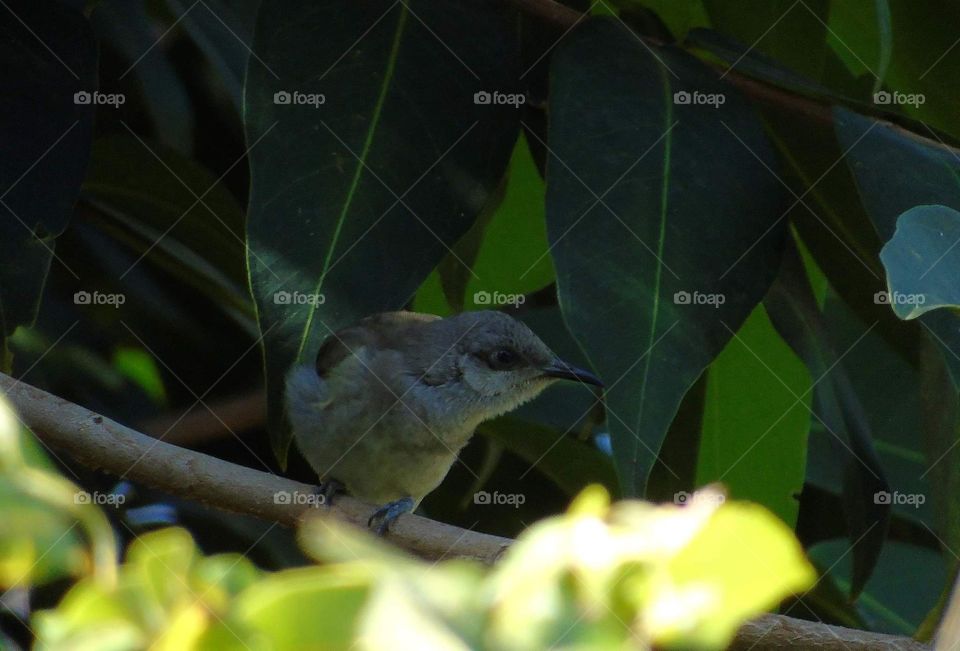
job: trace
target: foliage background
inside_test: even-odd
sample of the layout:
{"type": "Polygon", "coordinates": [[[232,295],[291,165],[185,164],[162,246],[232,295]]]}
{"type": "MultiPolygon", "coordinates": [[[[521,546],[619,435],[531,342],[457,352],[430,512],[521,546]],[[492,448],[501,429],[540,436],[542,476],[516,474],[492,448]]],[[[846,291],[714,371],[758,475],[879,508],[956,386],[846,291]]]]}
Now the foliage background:
{"type": "MultiPolygon", "coordinates": [[[[823,576],[812,591],[784,607],[789,614],[888,632],[914,634],[940,599],[958,558],[956,387],[960,358],[952,308],[909,315],[876,297],[887,290],[924,295],[931,305],[956,305],[956,210],[960,208],[957,99],[960,61],[948,2],[874,0],[569,2],[592,17],[574,26],[535,19],[499,2],[290,2],[281,7],[242,0],[57,2],[23,0],[6,4],[0,23],[4,68],[0,174],[0,312],[4,371],[110,417],[237,463],[280,471],[287,444],[276,407],[282,373],[299,355],[307,359],[326,334],[372,311],[406,307],[440,314],[485,307],[484,296],[523,295],[522,307],[504,307],[529,323],[561,356],[595,369],[611,385],[605,411],[580,387],[557,387],[516,413],[485,425],[442,486],[423,506],[428,516],[511,537],[540,517],[557,512],[589,482],[604,484],[613,494],[670,500],[714,480],[725,482],[733,497],[759,501],[794,529],[823,576]],[[199,437],[174,423],[188,410],[219,415],[225,400],[257,401],[265,385],[271,419],[241,418],[223,437],[199,437]],[[521,507],[475,504],[478,490],[525,496],[521,507]],[[275,104],[275,92],[323,93],[322,106],[275,104]],[[475,104],[475,92],[521,93],[523,106],[475,104]],[[122,93],[122,106],[76,104],[75,92],[122,93]],[[276,302],[283,292],[323,293],[320,306],[276,302]],[[721,306],[678,303],[677,292],[725,297],[721,306]],[[85,304],[77,292],[123,297],[123,305],[85,304]],[[676,101],[682,92],[725,98],[719,106],[676,101]],[[875,494],[905,496],[887,505],[875,494]]],[[[130,499],[107,513],[125,541],[162,524],[184,523],[205,552],[244,552],[260,567],[279,570],[306,562],[290,533],[91,473],[53,456],[62,473],[91,491],[120,491],[130,499]]],[[[283,473],[310,482],[307,466],[292,452],[283,473]]],[[[54,584],[34,597],[36,607],[54,605],[64,586],[54,584]]],[[[16,619],[6,619],[14,638],[26,635],[16,619]]]]}

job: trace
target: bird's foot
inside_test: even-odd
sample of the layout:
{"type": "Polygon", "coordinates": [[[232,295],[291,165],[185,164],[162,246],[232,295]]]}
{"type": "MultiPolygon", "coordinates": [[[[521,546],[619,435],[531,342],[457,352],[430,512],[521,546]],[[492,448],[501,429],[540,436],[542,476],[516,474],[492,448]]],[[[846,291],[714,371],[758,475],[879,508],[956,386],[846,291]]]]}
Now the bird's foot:
{"type": "Polygon", "coordinates": [[[321,483],[320,485],[315,487],[315,491],[318,496],[322,497],[322,505],[327,506],[332,506],[334,498],[338,495],[345,492],[345,485],[336,479],[331,478],[321,483]]]}
{"type": "Polygon", "coordinates": [[[405,497],[385,504],[372,514],[368,520],[368,527],[372,529],[378,536],[383,537],[388,530],[390,525],[401,515],[412,512],[414,508],[414,500],[410,497],[405,497]]]}

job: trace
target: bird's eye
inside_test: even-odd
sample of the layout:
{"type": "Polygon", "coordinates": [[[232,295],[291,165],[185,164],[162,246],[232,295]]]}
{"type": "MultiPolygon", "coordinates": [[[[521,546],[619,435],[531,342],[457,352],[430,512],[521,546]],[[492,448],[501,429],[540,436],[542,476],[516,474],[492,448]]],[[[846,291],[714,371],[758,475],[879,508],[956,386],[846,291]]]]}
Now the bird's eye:
{"type": "Polygon", "coordinates": [[[494,370],[508,370],[516,366],[520,359],[519,355],[514,351],[507,348],[502,348],[494,351],[488,361],[490,367],[494,370]]]}

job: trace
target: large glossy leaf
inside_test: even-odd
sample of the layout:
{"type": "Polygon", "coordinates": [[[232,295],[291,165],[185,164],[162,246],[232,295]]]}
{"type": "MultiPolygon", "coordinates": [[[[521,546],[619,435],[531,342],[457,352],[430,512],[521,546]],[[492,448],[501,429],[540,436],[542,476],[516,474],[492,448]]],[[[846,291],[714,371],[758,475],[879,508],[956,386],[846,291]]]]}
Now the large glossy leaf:
{"type": "Polygon", "coordinates": [[[810,373],[794,352],[782,341],[761,304],[751,315],[709,368],[702,436],[700,441],[697,478],[698,486],[718,481],[728,486],[731,497],[758,502],[770,509],[792,527],[796,524],[799,496],[804,484],[807,440],[811,420],[810,405],[812,398],[810,373]]]}
{"type": "MultiPolygon", "coordinates": [[[[6,89],[4,102],[0,106],[0,138],[4,152],[0,159],[0,342],[19,326],[33,323],[54,252],[55,239],[67,226],[89,156],[94,106],[74,102],[74,93],[95,90],[96,51],[92,32],[81,14],[51,0],[17,0],[2,8],[6,16],[0,23],[0,59],[7,62],[0,74],[0,86],[6,89]]],[[[4,344],[0,343],[0,367],[5,366],[4,344]]]]}
{"type": "Polygon", "coordinates": [[[369,313],[401,307],[482,210],[503,172],[518,133],[518,111],[510,104],[483,104],[478,92],[512,93],[517,75],[515,36],[493,2],[408,2],[333,0],[318,3],[302,0],[282,7],[264,3],[259,14],[252,48],[259,56],[249,61],[245,95],[245,127],[250,148],[252,183],[248,228],[250,277],[263,335],[274,451],[282,461],[290,439],[280,428],[281,379],[294,361],[311,356],[325,336],[369,313]],[[312,94],[313,105],[301,102],[312,94]],[[292,296],[288,303],[274,296],[292,296]]]}
{"type": "Polygon", "coordinates": [[[772,152],[756,116],[733,90],[719,82],[713,72],[684,53],[669,48],[651,52],[617,21],[598,19],[583,24],[557,48],[553,70],[547,203],[548,231],[556,266],[561,307],[568,326],[608,386],[609,422],[621,481],[627,494],[642,493],[656,454],[683,396],[760,300],[774,274],[782,235],[783,188],[765,166],[772,166],[772,152]],[[674,103],[674,93],[696,94],[724,94],[723,105],[674,103]]]}

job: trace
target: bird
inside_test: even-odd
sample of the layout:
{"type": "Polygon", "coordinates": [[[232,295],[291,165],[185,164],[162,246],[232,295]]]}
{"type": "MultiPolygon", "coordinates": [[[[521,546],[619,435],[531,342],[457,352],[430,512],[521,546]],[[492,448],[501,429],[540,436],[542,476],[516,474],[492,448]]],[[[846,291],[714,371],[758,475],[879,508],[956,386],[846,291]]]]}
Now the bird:
{"type": "Polygon", "coordinates": [[[480,423],[510,411],[535,397],[556,380],[567,380],[603,388],[601,380],[591,372],[564,362],[526,325],[503,311],[467,311],[447,317],[404,311],[378,313],[362,319],[357,324],[330,334],[319,347],[314,365],[296,364],[287,374],[285,384],[285,412],[298,450],[318,475],[321,493],[329,504],[340,491],[378,506],[367,525],[382,537],[400,515],[414,511],[424,497],[439,485],[480,423]]]}

